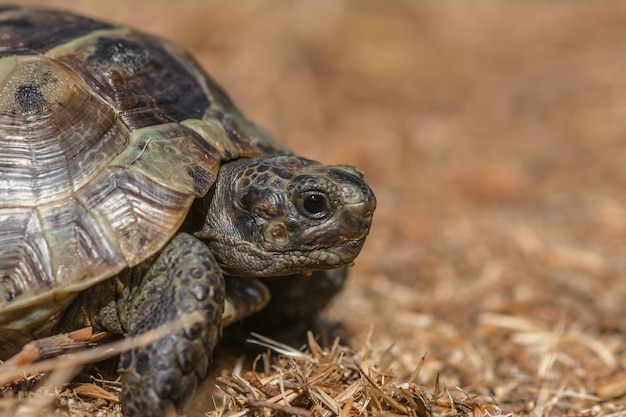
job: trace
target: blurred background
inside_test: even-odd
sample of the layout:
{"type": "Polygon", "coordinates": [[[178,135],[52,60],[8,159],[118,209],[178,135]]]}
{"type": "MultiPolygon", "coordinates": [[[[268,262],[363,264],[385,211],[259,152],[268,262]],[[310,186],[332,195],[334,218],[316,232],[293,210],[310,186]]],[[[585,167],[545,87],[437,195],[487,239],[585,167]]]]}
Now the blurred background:
{"type": "Polygon", "coordinates": [[[398,375],[410,374],[426,353],[427,360],[418,380],[432,386],[438,375],[448,388],[493,398],[506,410],[540,416],[587,412],[596,415],[626,412],[626,144],[626,1],[559,1],[343,0],[289,1],[131,0],[81,1],[14,1],[13,3],[59,7],[121,23],[168,38],[186,47],[225,88],[246,115],[276,133],[297,153],[328,163],[351,163],[363,169],[379,201],[371,234],[344,291],[324,314],[342,323],[350,342],[387,352],[398,375]]]}

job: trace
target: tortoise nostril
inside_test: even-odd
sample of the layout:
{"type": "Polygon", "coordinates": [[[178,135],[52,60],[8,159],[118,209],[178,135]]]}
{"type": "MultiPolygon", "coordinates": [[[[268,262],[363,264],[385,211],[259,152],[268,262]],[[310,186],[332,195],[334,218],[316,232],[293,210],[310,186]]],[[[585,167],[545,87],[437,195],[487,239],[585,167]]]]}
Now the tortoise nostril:
{"type": "MultiPolygon", "coordinates": [[[[227,324],[259,311],[271,298],[265,285],[249,277],[309,274],[318,269],[338,268],[351,264],[360,251],[371,224],[375,201],[360,169],[344,165],[330,167],[296,155],[274,135],[244,117],[221,88],[186,51],[165,40],[127,28],[60,11],[0,5],[0,330],[0,358],[5,359],[35,337],[43,337],[92,324],[121,336],[134,336],[189,313],[201,319],[201,326],[186,323],[147,346],[137,347],[121,356],[121,407],[127,415],[163,415],[165,403],[179,405],[207,372],[213,349],[221,336],[222,323],[227,324]]],[[[308,304],[314,294],[302,290],[301,304],[308,304]]]]}

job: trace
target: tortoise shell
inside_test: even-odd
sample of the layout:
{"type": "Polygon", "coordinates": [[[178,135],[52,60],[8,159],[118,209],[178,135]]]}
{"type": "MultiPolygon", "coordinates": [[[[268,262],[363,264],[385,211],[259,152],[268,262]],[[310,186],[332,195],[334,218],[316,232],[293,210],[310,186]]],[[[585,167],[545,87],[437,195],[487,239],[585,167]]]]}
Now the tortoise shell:
{"type": "Polygon", "coordinates": [[[271,153],[290,153],[284,144],[263,129],[245,120],[222,90],[185,51],[162,38],[60,11],[0,7],[0,331],[39,327],[59,313],[78,292],[139,263],[158,252],[180,227],[194,199],[204,196],[214,182],[222,161],[271,153]]]}

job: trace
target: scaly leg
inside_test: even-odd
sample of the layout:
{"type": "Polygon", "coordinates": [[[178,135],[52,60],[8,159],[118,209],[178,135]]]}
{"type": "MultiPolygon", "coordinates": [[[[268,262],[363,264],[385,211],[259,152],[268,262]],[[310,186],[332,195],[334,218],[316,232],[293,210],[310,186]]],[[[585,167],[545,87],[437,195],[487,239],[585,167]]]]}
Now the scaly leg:
{"type": "Polygon", "coordinates": [[[204,318],[203,323],[178,330],[150,345],[122,354],[119,367],[122,386],[122,405],[126,416],[162,416],[167,408],[180,406],[206,374],[214,347],[221,335],[221,323],[224,306],[225,293],[223,276],[212,254],[202,242],[187,234],[180,234],[168,244],[144,276],[128,302],[129,308],[126,319],[129,337],[135,336],[176,319],[187,313],[200,312],[204,318]]]}

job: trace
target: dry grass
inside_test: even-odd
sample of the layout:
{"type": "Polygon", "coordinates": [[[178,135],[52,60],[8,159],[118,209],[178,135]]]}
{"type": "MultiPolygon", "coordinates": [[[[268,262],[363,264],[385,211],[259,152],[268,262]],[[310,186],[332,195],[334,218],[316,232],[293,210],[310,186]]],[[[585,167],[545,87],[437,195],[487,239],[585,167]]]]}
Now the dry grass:
{"type": "MultiPolygon", "coordinates": [[[[161,34],[187,46],[233,96],[247,114],[284,138],[298,153],[330,163],[348,162],[363,168],[380,202],[372,232],[348,285],[325,314],[343,324],[350,349],[344,345],[322,350],[311,343],[308,353],[278,357],[252,374],[238,373],[226,350],[215,370],[223,375],[220,384],[229,392],[223,413],[251,410],[256,414],[285,416],[287,403],[299,412],[383,415],[404,414],[395,404],[416,404],[415,414],[515,414],[533,416],[626,416],[626,98],[626,7],[619,1],[406,1],[346,0],[309,2],[280,0],[263,2],[111,0],[105,3],[58,0],[37,2],[68,7],[161,34]],[[352,391],[361,393],[350,400],[344,393],[352,391]]],[[[212,407],[214,392],[201,390],[185,413],[197,417],[212,407]]],[[[69,402],[94,407],[67,392],[49,394],[67,415],[69,402]]]]}
{"type": "Polygon", "coordinates": [[[315,417],[373,415],[429,417],[435,415],[511,415],[502,412],[495,403],[474,398],[458,389],[453,394],[438,381],[428,390],[416,382],[425,361],[424,357],[410,378],[400,379],[382,364],[388,363],[387,358],[381,357],[369,349],[367,341],[357,350],[350,349],[335,342],[330,349],[322,349],[309,332],[308,350],[300,351],[258,336],[259,340],[251,341],[268,347],[268,352],[259,357],[265,370],[261,373],[247,371],[242,374],[238,368],[232,375],[217,378],[218,385],[226,394],[224,404],[208,415],[213,417],[255,415],[294,415],[306,417],[315,417]],[[272,358],[273,352],[280,352],[276,358],[272,358]]]}

